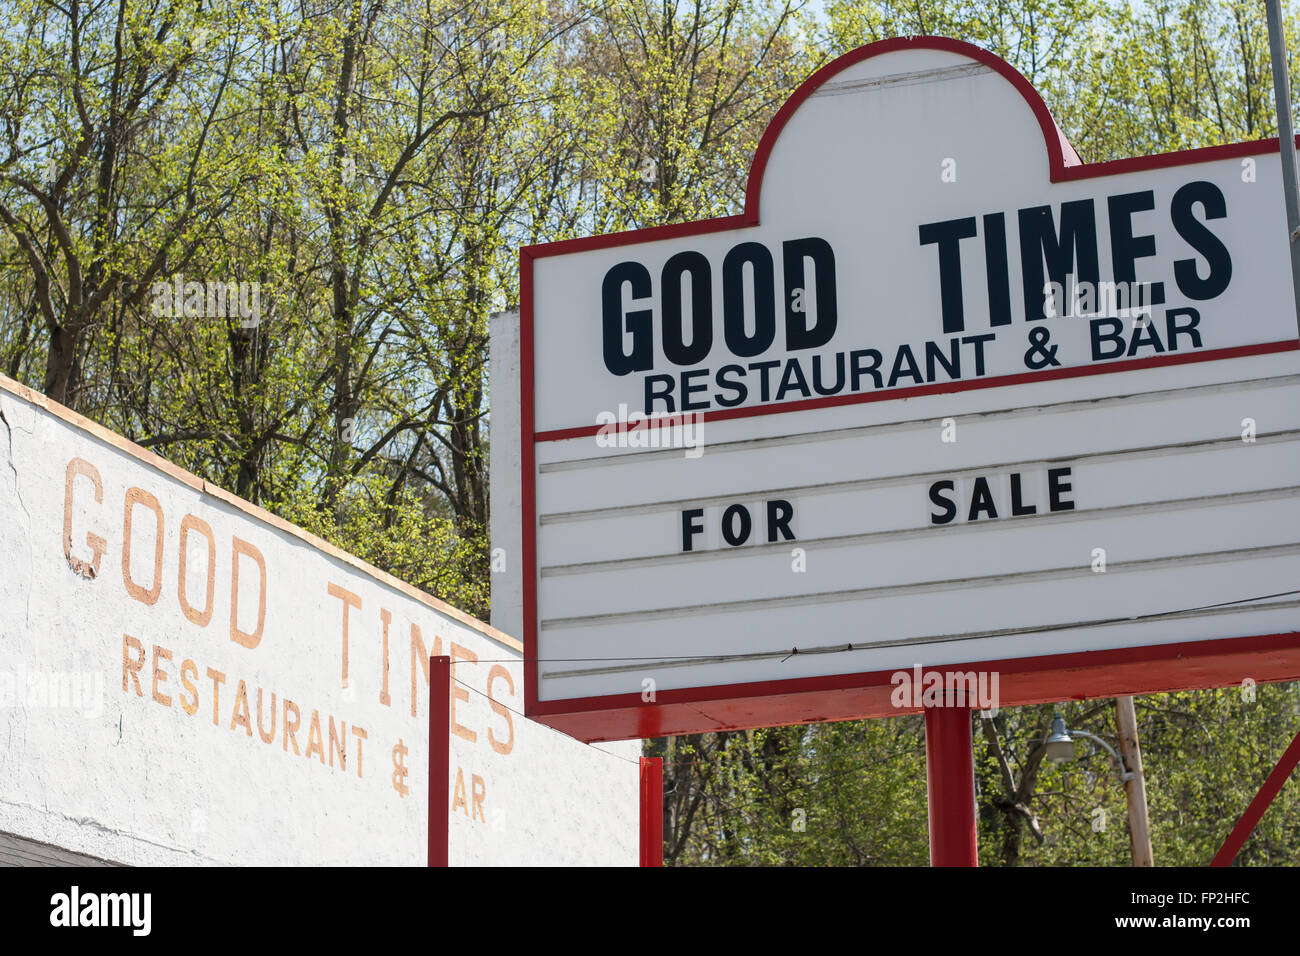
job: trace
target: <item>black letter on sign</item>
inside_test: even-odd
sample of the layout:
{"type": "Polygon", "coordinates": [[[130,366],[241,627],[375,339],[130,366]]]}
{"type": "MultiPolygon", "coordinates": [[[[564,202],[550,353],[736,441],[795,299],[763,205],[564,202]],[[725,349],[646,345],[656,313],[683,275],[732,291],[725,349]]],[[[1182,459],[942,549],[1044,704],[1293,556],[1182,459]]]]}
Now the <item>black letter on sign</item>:
{"type": "Polygon", "coordinates": [[[956,505],[952,500],[941,495],[942,491],[953,491],[955,487],[953,480],[942,480],[934,483],[930,486],[929,495],[932,502],[937,506],[943,509],[942,513],[931,515],[931,523],[936,524],[945,524],[950,522],[955,518],[957,511],[956,505]]]}
{"type": "Polygon", "coordinates": [[[1076,283],[1089,282],[1095,290],[1099,280],[1099,262],[1094,207],[1091,199],[1063,203],[1061,209],[1061,224],[1058,237],[1050,205],[1022,209],[1018,212],[1023,285],[1027,321],[1039,321],[1045,318],[1045,288],[1048,280],[1044,273],[1044,258],[1047,264],[1047,274],[1066,291],[1066,301],[1069,302],[1067,275],[1073,275],[1076,283]]]}
{"type": "Polygon", "coordinates": [[[990,518],[997,518],[998,516],[993,498],[987,479],[980,475],[975,480],[972,495],[971,504],[968,516],[968,521],[978,520],[981,512],[985,513],[990,518]]]}
{"type": "Polygon", "coordinates": [[[733,546],[738,546],[744,543],[748,538],[751,530],[752,522],[749,512],[743,505],[733,504],[724,511],[722,518],[722,532],[727,543],[733,546]],[[735,517],[739,517],[739,531],[733,533],[732,527],[735,517]]]}
{"type": "MultiPolygon", "coordinates": [[[[1153,210],[1155,206],[1153,190],[1108,196],[1108,215],[1110,226],[1113,271],[1116,283],[1124,283],[1132,296],[1136,279],[1136,259],[1156,255],[1155,237],[1151,235],[1134,236],[1132,218],[1135,212],[1153,210]]],[[[1163,283],[1152,283],[1150,299],[1142,304],[1160,304],[1164,302],[1163,283]]],[[[1136,303],[1130,300],[1125,302],[1123,307],[1132,308],[1136,303]]]]}
{"type": "Polygon", "coordinates": [[[1091,351],[1093,361],[1113,358],[1125,354],[1125,344],[1123,337],[1124,322],[1117,318],[1097,318],[1090,321],[1091,351]]]}
{"type": "Polygon", "coordinates": [[[962,238],[974,237],[978,232],[974,216],[969,218],[921,225],[919,229],[920,245],[938,244],[939,270],[943,328],[945,334],[964,331],[964,313],[959,243],[962,238]]]}
{"type": "Polygon", "coordinates": [[[776,499],[767,501],[767,509],[768,543],[776,542],[778,531],[784,540],[794,540],[795,536],[788,524],[793,516],[793,506],[789,501],[782,499],[776,499]]]}
{"type": "Polygon", "coordinates": [[[986,269],[990,312],[990,325],[995,326],[1008,325],[1012,323],[1010,303],[1009,273],[1007,255],[1004,213],[984,215],[986,269]]]}
{"type": "Polygon", "coordinates": [[[664,402],[664,411],[670,413],[675,411],[675,401],[673,396],[676,380],[672,374],[656,374],[645,377],[645,412],[649,414],[658,411],[655,407],[656,399],[662,398],[664,402]]]}
{"type": "Polygon", "coordinates": [[[626,312],[626,330],[632,337],[631,353],[624,353],[624,331],[623,286],[630,283],[632,299],[645,299],[652,295],[651,277],[643,265],[636,262],[623,262],[611,268],[605,277],[602,286],[604,363],[611,373],[621,376],[631,372],[648,370],[653,367],[652,342],[652,311],[647,309],[626,312]]]}
{"type": "Polygon", "coordinates": [[[837,305],[834,255],[830,245],[822,238],[811,237],[783,243],[783,259],[787,348],[793,350],[817,348],[828,343],[834,334],[837,324],[837,305]],[[811,328],[806,326],[807,312],[794,312],[792,294],[796,289],[801,290],[806,310],[809,299],[805,271],[805,258],[811,258],[814,264],[814,284],[817,307],[815,321],[811,328]]]}
{"type": "Polygon", "coordinates": [[[1020,473],[1012,473],[1010,477],[1011,497],[1011,515],[1016,517],[1035,514],[1037,509],[1035,505],[1024,505],[1022,501],[1022,482],[1020,473]]]}
{"type": "Polygon", "coordinates": [[[1195,258],[1174,261],[1174,274],[1179,289],[1191,299],[1206,300],[1220,295],[1227,287],[1231,279],[1232,265],[1229,253],[1224,244],[1193,215],[1192,206],[1198,203],[1203,206],[1206,219],[1221,219],[1226,217],[1226,203],[1222,193],[1213,183],[1199,181],[1185,184],[1176,192],[1171,203],[1171,219],[1174,226],[1184,240],[1203,256],[1209,267],[1209,275],[1203,279],[1199,276],[1195,258]]]}
{"type": "Polygon", "coordinates": [[[770,253],[762,244],[747,241],[736,246],[725,257],[723,267],[724,329],[726,345],[735,356],[748,357],[759,355],[771,346],[775,335],[775,309],[774,268],[770,253]],[[755,330],[752,338],[745,335],[744,268],[745,263],[752,265],[755,321],[755,330]]]}
{"type": "Polygon", "coordinates": [[[704,512],[702,508],[682,510],[682,533],[683,543],[682,548],[684,552],[693,550],[693,537],[704,530],[702,522],[697,525],[696,518],[702,518],[704,512]]]}
{"type": "Polygon", "coordinates": [[[1070,467],[1048,469],[1049,493],[1049,510],[1052,512],[1068,510],[1073,510],[1075,506],[1074,501],[1063,500],[1063,495],[1071,492],[1072,486],[1066,479],[1072,476],[1070,467]]]}
{"type": "Polygon", "coordinates": [[[665,264],[662,274],[663,351],[668,360],[678,365],[692,365],[703,361],[711,349],[713,328],[712,319],[712,290],[711,269],[707,258],[698,252],[686,251],[673,256],[665,264]],[[682,275],[689,272],[691,292],[691,345],[684,344],[682,314],[682,275]]]}

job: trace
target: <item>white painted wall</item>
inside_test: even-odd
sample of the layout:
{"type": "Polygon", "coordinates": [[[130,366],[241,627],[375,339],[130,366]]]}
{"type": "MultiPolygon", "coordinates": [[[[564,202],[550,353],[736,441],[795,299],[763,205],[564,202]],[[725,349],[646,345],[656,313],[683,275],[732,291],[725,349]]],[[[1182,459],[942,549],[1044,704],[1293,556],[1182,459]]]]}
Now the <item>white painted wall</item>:
{"type": "Polygon", "coordinates": [[[452,654],[458,687],[452,738],[451,863],[464,864],[636,864],[639,778],[633,757],[601,752],[521,717],[523,686],[519,642],[379,572],[8,381],[0,380],[0,791],[0,832],[113,861],[135,864],[425,864],[427,841],[428,686],[421,664],[432,653],[452,654]],[[179,574],[182,522],[187,524],[186,574],[179,574]],[[238,588],[232,599],[232,565],[239,560],[238,588]],[[352,596],[344,648],[344,599],[352,596]],[[264,603],[257,558],[265,564],[264,603]]]}

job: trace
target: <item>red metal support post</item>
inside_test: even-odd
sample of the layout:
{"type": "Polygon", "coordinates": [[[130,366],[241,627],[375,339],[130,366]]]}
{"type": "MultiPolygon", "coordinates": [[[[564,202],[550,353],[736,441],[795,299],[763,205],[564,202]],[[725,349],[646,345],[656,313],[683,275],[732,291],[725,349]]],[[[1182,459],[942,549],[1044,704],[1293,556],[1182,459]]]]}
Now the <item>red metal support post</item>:
{"type": "Polygon", "coordinates": [[[926,708],[925,718],[930,859],[932,866],[977,866],[977,834],[972,745],[971,708],[963,706],[926,708]]]}
{"type": "Polygon", "coordinates": [[[641,757],[640,762],[640,867],[663,867],[663,779],[662,758],[656,757],[649,758],[641,757]]]}
{"type": "Polygon", "coordinates": [[[451,663],[448,655],[430,658],[429,771],[428,818],[428,867],[447,867],[449,850],[448,841],[449,820],[451,663]]]}
{"type": "Polygon", "coordinates": [[[1298,733],[1281,757],[1278,763],[1269,775],[1239,821],[1210,865],[1214,867],[1225,867],[1231,864],[1269,806],[1300,762],[1300,733],[1298,733]]]}

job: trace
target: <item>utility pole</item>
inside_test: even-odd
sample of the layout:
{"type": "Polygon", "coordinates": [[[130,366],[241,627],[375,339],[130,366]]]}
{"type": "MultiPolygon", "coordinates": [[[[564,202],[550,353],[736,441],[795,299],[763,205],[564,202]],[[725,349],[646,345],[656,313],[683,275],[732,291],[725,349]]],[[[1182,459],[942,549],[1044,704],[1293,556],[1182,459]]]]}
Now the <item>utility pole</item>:
{"type": "Polygon", "coordinates": [[[1149,867],[1154,865],[1144,778],[1133,696],[1122,696],[1116,698],[1120,750],[1125,770],[1131,774],[1125,785],[1133,865],[1149,867]]]}
{"type": "Polygon", "coordinates": [[[1300,246],[1296,243],[1300,235],[1300,195],[1297,191],[1297,175],[1295,138],[1292,120],[1288,65],[1282,21],[1280,0],[1265,0],[1268,27],[1283,180],[1294,293],[1296,302],[1298,330],[1300,330],[1300,246]]]}

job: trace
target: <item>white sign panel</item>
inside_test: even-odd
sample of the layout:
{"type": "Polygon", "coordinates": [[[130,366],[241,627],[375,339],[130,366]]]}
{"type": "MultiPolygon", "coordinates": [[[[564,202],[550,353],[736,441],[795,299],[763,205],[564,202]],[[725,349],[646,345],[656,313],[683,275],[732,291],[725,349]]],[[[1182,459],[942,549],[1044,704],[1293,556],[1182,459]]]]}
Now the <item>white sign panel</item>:
{"type": "Polygon", "coordinates": [[[999,59],[955,40],[886,41],[848,55],[811,78],[778,115],[755,159],[745,214],[734,218],[523,250],[525,628],[532,714],[589,738],[854,714],[852,706],[719,717],[696,704],[886,684],[890,670],[971,662],[1012,661],[1127,649],[1276,634],[1294,640],[1300,572],[1300,365],[1276,144],[1250,144],[1092,166],[1081,165],[1030,86],[999,59]]]}
{"type": "Polygon", "coordinates": [[[0,384],[0,740],[0,832],[131,864],[424,865],[428,856],[429,656],[449,655],[453,662],[449,844],[451,864],[636,864],[638,836],[638,777],[634,745],[605,753],[524,718],[519,642],[290,526],[7,381],[0,384]]]}

